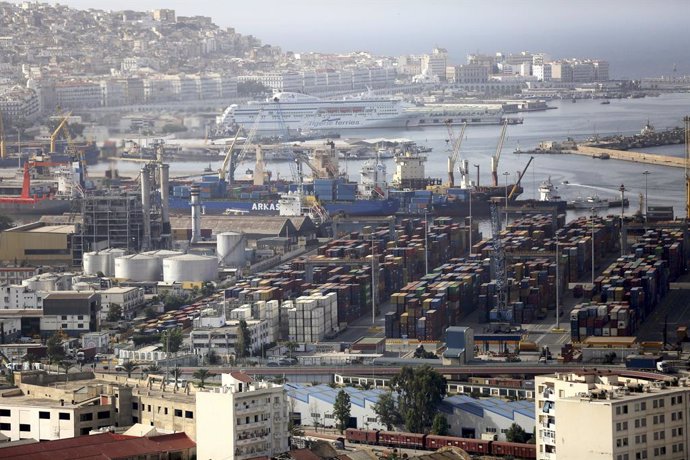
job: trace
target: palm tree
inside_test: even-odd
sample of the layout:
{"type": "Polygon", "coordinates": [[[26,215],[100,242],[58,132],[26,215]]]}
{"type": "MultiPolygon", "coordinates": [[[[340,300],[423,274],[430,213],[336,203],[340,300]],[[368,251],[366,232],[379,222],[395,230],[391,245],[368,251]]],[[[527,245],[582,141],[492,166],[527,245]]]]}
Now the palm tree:
{"type": "Polygon", "coordinates": [[[140,367],[134,362],[128,360],[122,365],[123,369],[127,374],[127,378],[131,378],[131,374],[137,369],[140,367]]]}
{"type": "Polygon", "coordinates": [[[178,387],[179,379],[180,379],[182,374],[182,369],[178,366],[180,365],[176,365],[173,369],[169,371],[170,374],[174,380],[174,391],[177,391],[178,387]]]}
{"type": "Polygon", "coordinates": [[[200,388],[204,388],[206,379],[210,377],[211,375],[210,371],[207,369],[201,368],[194,372],[193,376],[194,378],[199,380],[199,386],[200,388]]]}
{"type": "Polygon", "coordinates": [[[285,345],[288,350],[290,354],[290,358],[293,358],[293,354],[296,349],[297,349],[298,345],[298,343],[293,341],[290,341],[285,344],[285,345]]]}
{"type": "Polygon", "coordinates": [[[154,363],[145,368],[144,371],[148,374],[159,374],[161,371],[162,370],[160,366],[156,363],[154,363]]]}
{"type": "Polygon", "coordinates": [[[74,367],[73,363],[69,361],[64,360],[59,363],[59,368],[64,369],[66,377],[66,381],[68,381],[68,374],[70,369],[74,367]]]}

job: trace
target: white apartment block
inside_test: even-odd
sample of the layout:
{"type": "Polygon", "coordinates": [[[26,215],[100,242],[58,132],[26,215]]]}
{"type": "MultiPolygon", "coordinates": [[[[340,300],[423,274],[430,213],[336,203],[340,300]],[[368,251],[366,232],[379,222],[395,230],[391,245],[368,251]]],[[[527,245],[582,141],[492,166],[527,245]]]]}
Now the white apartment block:
{"type": "Polygon", "coordinates": [[[0,288],[2,291],[2,295],[0,304],[0,308],[5,309],[42,309],[43,303],[43,297],[48,293],[46,292],[35,291],[23,285],[12,285],[0,288]]]}
{"type": "Polygon", "coordinates": [[[289,71],[277,72],[258,75],[249,75],[236,77],[239,83],[251,81],[258,82],[271,89],[275,92],[298,92],[302,90],[303,82],[300,73],[289,71]]]}
{"type": "Polygon", "coordinates": [[[656,380],[650,380],[594,371],[580,373],[536,376],[535,408],[537,437],[537,460],[593,459],[622,460],[663,459],[686,459],[688,455],[688,429],[690,388],[686,379],[668,378],[661,376],[656,380]]]}
{"type": "Polygon", "coordinates": [[[573,78],[573,69],[571,64],[567,62],[552,62],[551,64],[552,80],[563,82],[572,82],[573,78]]]}
{"type": "Polygon", "coordinates": [[[243,460],[260,456],[273,457],[288,450],[288,406],[285,391],[282,386],[264,382],[253,382],[247,375],[237,372],[221,375],[222,386],[211,391],[199,391],[196,395],[196,429],[197,457],[205,459],[224,459],[243,460]]]}
{"type": "Polygon", "coordinates": [[[111,304],[116,304],[122,307],[122,314],[125,319],[130,319],[136,316],[136,309],[144,304],[144,289],[135,287],[114,287],[100,291],[101,297],[101,314],[106,316],[111,304]]]}
{"type": "Polygon", "coordinates": [[[550,63],[545,63],[543,64],[537,64],[533,65],[532,70],[532,74],[540,81],[552,81],[552,68],[550,63]]]}
{"type": "Polygon", "coordinates": [[[0,91],[0,112],[6,120],[22,119],[29,120],[35,119],[40,113],[41,109],[40,98],[35,90],[19,86],[15,86],[4,91],[0,91]]]}
{"type": "MultiPolygon", "coordinates": [[[[239,332],[240,320],[228,320],[225,326],[219,327],[210,327],[195,328],[190,334],[190,339],[193,352],[200,356],[206,356],[212,351],[221,357],[235,356],[239,332]]],[[[276,332],[272,332],[268,320],[254,320],[250,319],[246,321],[251,339],[251,353],[257,355],[261,353],[261,350],[271,343],[276,341],[272,340],[276,332]]]]}
{"type": "Polygon", "coordinates": [[[455,67],[455,83],[462,84],[469,84],[486,83],[489,78],[489,66],[478,64],[467,64],[465,65],[460,65],[455,67]]]}
{"type": "Polygon", "coordinates": [[[609,81],[609,61],[595,60],[593,62],[595,73],[595,81],[609,81]]]}
{"type": "Polygon", "coordinates": [[[64,109],[71,110],[69,109],[89,108],[100,107],[102,99],[101,84],[88,81],[75,81],[64,81],[55,84],[55,93],[58,105],[64,109]]]}

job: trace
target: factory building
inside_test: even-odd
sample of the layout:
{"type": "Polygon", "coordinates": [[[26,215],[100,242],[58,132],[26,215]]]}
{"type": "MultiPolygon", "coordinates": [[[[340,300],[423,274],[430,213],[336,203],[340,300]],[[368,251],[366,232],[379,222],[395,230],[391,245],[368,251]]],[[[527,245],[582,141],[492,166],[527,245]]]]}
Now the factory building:
{"type": "Polygon", "coordinates": [[[506,433],[513,423],[517,424],[528,433],[532,433],[535,425],[534,403],[530,401],[508,401],[496,398],[476,398],[466,395],[456,395],[444,399],[439,410],[445,414],[450,426],[450,434],[459,437],[480,439],[486,434],[500,441],[506,441],[506,433]]]}
{"type": "Polygon", "coordinates": [[[97,331],[101,306],[100,294],[93,292],[78,292],[69,291],[65,292],[51,292],[43,300],[43,315],[40,321],[41,335],[49,336],[60,330],[71,336],[77,337],[86,332],[93,332],[97,331]]]}
{"type": "Polygon", "coordinates": [[[73,258],[72,245],[72,239],[75,232],[75,225],[50,225],[37,222],[8,229],[0,233],[0,260],[16,263],[24,263],[34,265],[40,265],[44,264],[55,265],[63,264],[71,267],[73,258]]]}

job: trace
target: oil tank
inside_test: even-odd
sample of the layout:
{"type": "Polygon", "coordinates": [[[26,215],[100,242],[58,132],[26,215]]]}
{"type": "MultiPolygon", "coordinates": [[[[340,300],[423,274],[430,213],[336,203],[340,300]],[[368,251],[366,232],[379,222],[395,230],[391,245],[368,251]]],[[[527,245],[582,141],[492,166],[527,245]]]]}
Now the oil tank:
{"type": "Polygon", "coordinates": [[[179,256],[185,254],[179,251],[167,250],[164,249],[160,250],[156,250],[144,252],[140,254],[149,256],[156,257],[162,260],[171,257],[179,256]]]}
{"type": "Polygon", "coordinates": [[[212,281],[217,279],[218,267],[218,262],[216,257],[212,257],[192,254],[186,254],[180,256],[168,258],[163,261],[163,280],[166,282],[199,282],[212,281]]]}
{"type": "Polygon", "coordinates": [[[245,265],[245,258],[246,240],[243,234],[234,232],[225,232],[217,235],[217,252],[219,264],[222,266],[231,267],[240,267],[245,265]]]}
{"type": "Polygon", "coordinates": [[[115,258],[124,256],[127,254],[126,250],[119,248],[109,248],[100,252],[103,253],[108,254],[108,259],[107,266],[105,266],[103,272],[105,276],[109,277],[113,277],[115,273],[114,264],[115,258]]]}
{"type": "Polygon", "coordinates": [[[58,277],[49,273],[38,275],[22,281],[22,285],[25,286],[34,291],[54,291],[58,290],[57,285],[58,281],[58,277]]]}
{"type": "Polygon", "coordinates": [[[161,279],[162,269],[161,259],[147,255],[141,254],[134,254],[115,258],[114,265],[115,278],[136,281],[158,281],[161,279]]]}
{"type": "Polygon", "coordinates": [[[111,255],[106,252],[100,252],[88,252],[83,255],[83,266],[84,274],[89,275],[96,275],[101,272],[107,275],[106,271],[108,266],[111,255]]]}

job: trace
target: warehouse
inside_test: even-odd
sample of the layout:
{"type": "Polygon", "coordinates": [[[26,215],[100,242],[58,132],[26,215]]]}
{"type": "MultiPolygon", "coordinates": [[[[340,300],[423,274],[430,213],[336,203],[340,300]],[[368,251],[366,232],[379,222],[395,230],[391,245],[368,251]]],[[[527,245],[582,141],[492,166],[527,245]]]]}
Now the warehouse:
{"type": "Polygon", "coordinates": [[[68,266],[72,265],[71,239],[75,232],[75,225],[50,225],[37,222],[5,230],[0,235],[0,260],[16,263],[25,263],[35,265],[47,264],[54,265],[64,264],[68,266]]]}
{"type": "Polygon", "coordinates": [[[497,440],[505,441],[507,431],[514,422],[524,429],[526,433],[532,434],[535,426],[534,402],[525,400],[517,401],[508,401],[496,398],[477,399],[464,395],[457,395],[445,399],[439,408],[446,416],[450,426],[450,434],[455,436],[480,439],[484,433],[497,436],[497,440]]]}

